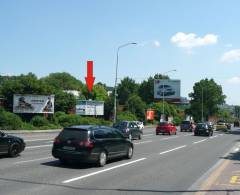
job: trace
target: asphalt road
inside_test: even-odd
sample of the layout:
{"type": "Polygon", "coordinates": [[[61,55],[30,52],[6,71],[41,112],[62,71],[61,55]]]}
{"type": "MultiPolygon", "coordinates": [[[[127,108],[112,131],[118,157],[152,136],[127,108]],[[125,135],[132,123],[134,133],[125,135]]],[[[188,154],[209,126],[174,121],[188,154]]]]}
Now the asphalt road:
{"type": "Polygon", "coordinates": [[[239,141],[240,137],[238,134],[215,133],[213,137],[197,137],[188,132],[178,132],[176,136],[160,135],[156,136],[153,128],[144,129],[144,136],[142,140],[137,140],[133,141],[135,145],[134,156],[131,160],[121,160],[109,162],[105,167],[101,168],[85,165],[78,165],[64,166],[51,156],[51,149],[53,138],[58,134],[54,133],[45,133],[25,135],[19,135],[25,139],[27,145],[25,151],[16,158],[12,158],[0,157],[0,195],[7,195],[77,195],[81,194],[94,195],[106,195],[115,194],[119,195],[134,194],[181,194],[188,191],[193,184],[206,172],[219,161],[223,155],[227,152],[239,141]]]}

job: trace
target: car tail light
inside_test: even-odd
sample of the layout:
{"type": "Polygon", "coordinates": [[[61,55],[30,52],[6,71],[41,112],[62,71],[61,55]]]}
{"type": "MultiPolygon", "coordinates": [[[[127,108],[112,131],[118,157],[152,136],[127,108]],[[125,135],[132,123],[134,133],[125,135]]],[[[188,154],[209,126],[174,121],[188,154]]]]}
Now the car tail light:
{"type": "Polygon", "coordinates": [[[95,147],[94,146],[93,142],[87,141],[80,141],[79,144],[79,146],[84,147],[91,148],[95,147]]]}
{"type": "Polygon", "coordinates": [[[60,140],[57,136],[54,140],[54,144],[59,144],[60,142],[60,140]]]}

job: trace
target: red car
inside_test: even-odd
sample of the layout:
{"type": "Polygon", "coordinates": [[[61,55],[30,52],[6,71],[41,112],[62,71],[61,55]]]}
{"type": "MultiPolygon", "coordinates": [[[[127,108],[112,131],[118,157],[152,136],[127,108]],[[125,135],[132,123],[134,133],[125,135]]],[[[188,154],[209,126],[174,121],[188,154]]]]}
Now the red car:
{"type": "Polygon", "coordinates": [[[171,123],[167,122],[161,122],[157,125],[156,130],[156,135],[158,135],[160,133],[165,134],[169,134],[169,135],[173,134],[176,135],[176,130],[177,132],[176,126],[171,123]]]}

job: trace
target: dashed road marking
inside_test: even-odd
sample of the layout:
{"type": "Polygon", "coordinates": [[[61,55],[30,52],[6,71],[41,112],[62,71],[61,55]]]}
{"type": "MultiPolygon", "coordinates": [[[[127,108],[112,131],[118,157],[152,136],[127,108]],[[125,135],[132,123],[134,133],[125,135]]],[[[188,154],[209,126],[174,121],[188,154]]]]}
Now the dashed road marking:
{"type": "Polygon", "coordinates": [[[193,142],[193,144],[197,144],[205,141],[208,139],[204,139],[199,141],[193,142]]]}
{"type": "Polygon", "coordinates": [[[174,151],[178,150],[187,146],[188,145],[182,145],[184,146],[180,146],[166,151],[164,151],[158,154],[162,155],[173,151],[174,151]]]}
{"type": "Polygon", "coordinates": [[[64,181],[61,183],[68,183],[83,179],[88,177],[103,173],[111,170],[119,168],[125,166],[139,162],[148,159],[146,158],[142,158],[126,163],[125,163],[118,165],[108,168],[98,171],[94,172],[84,175],[70,179],[64,181]]]}
{"type": "Polygon", "coordinates": [[[33,146],[26,147],[26,149],[33,149],[37,148],[50,147],[53,145],[51,144],[47,144],[49,145],[45,145],[33,146]]]}
{"type": "Polygon", "coordinates": [[[53,159],[53,157],[49,157],[51,156],[47,157],[35,159],[23,161],[20,161],[13,164],[19,164],[31,162],[44,160],[49,159],[53,159]]]}
{"type": "Polygon", "coordinates": [[[133,144],[135,145],[147,143],[149,143],[153,141],[151,140],[147,141],[137,142],[133,144]]]}

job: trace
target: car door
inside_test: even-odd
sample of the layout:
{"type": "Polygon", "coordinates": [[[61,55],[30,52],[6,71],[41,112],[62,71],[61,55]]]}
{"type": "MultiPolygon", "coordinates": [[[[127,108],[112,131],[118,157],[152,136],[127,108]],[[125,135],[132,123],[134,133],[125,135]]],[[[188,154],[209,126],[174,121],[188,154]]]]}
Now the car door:
{"type": "Polygon", "coordinates": [[[0,132],[0,154],[4,154],[8,152],[8,136],[7,138],[6,134],[0,132]]]}
{"type": "Polygon", "coordinates": [[[118,147],[114,138],[114,136],[110,128],[106,127],[101,127],[94,131],[94,136],[100,146],[106,150],[108,154],[108,158],[112,158],[118,155],[118,147]]]}
{"type": "Polygon", "coordinates": [[[138,137],[139,133],[138,131],[139,131],[136,124],[133,122],[129,122],[129,128],[133,138],[134,138],[138,137]]]}
{"type": "Polygon", "coordinates": [[[112,129],[112,132],[114,137],[116,149],[116,154],[119,156],[125,155],[127,150],[127,148],[128,148],[126,143],[127,143],[126,139],[118,130],[114,129],[112,129]]]}

